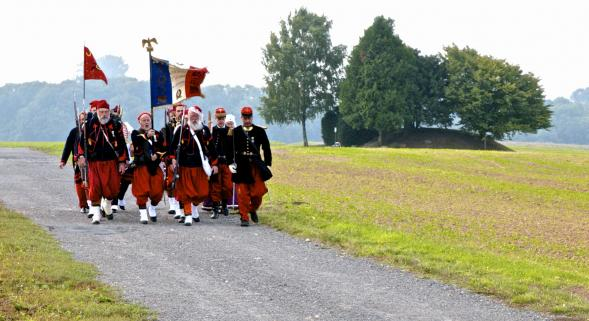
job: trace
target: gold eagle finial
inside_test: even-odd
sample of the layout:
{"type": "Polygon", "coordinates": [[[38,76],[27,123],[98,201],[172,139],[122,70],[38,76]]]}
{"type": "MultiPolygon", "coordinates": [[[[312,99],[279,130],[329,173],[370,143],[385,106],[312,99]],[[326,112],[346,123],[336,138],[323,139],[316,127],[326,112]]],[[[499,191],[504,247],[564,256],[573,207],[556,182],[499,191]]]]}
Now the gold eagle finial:
{"type": "Polygon", "coordinates": [[[157,44],[158,44],[157,39],[155,38],[148,38],[142,40],[142,47],[146,47],[146,49],[150,54],[153,50],[152,43],[157,44]],[[147,48],[146,46],[147,44],[147,48]]]}

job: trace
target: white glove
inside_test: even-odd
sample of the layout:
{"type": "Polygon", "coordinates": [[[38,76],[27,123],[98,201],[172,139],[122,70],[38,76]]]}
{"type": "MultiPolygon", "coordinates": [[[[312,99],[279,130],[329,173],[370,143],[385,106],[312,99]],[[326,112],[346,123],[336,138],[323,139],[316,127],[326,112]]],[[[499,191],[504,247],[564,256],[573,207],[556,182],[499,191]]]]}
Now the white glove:
{"type": "Polygon", "coordinates": [[[228,167],[231,173],[236,174],[237,172],[237,164],[235,163],[231,163],[233,164],[228,165],[228,167]]]}

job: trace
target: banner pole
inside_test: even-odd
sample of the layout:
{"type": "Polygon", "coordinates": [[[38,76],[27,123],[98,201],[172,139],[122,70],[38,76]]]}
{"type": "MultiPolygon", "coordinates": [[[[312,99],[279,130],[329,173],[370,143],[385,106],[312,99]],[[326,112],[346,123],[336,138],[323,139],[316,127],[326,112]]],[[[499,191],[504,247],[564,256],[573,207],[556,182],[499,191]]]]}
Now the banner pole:
{"type": "Polygon", "coordinates": [[[144,48],[145,46],[149,56],[149,66],[150,76],[149,74],[150,80],[150,87],[149,85],[150,91],[149,100],[150,102],[151,122],[151,126],[153,129],[154,125],[154,105],[153,107],[151,96],[152,98],[151,86],[152,64],[152,55],[151,53],[153,50],[152,42],[153,43],[157,44],[157,40],[154,38],[150,38],[148,37],[147,39],[143,39],[142,41],[142,45],[144,48]]]}

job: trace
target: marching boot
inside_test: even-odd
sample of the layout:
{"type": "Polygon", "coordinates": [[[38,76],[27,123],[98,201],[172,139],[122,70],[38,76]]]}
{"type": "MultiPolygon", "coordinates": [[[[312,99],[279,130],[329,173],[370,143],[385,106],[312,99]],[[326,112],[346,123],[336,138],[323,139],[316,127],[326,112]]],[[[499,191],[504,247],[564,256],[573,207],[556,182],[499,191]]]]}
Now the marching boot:
{"type": "Polygon", "coordinates": [[[124,199],[119,199],[118,202],[118,208],[121,210],[125,211],[126,209],[125,210],[126,203],[124,199]]]}
{"type": "Polygon", "coordinates": [[[112,206],[111,204],[111,212],[113,213],[117,213],[118,209],[119,211],[119,206],[117,204],[113,204],[112,206]]]}
{"type": "MultiPolygon", "coordinates": [[[[104,209],[105,215],[108,220],[113,220],[114,216],[113,215],[112,207],[111,207],[107,205],[104,209]]],[[[109,204],[111,201],[106,199],[105,204],[109,204]]]]}
{"type": "Polygon", "coordinates": [[[145,224],[149,223],[148,222],[148,216],[147,209],[141,209],[139,210],[140,214],[140,223],[145,224]]]}
{"type": "Polygon", "coordinates": [[[191,215],[188,215],[184,217],[184,222],[183,222],[185,226],[191,226],[192,224],[193,219],[191,215]]]}
{"type": "Polygon", "coordinates": [[[105,198],[101,198],[100,205],[100,213],[102,217],[105,217],[106,215],[106,209],[107,207],[110,208],[109,204],[107,204],[107,202],[105,198]]]}
{"type": "Polygon", "coordinates": [[[228,216],[229,214],[229,212],[227,204],[227,200],[223,200],[222,202],[222,206],[221,211],[222,212],[224,216],[228,216]]]}
{"type": "Polygon", "coordinates": [[[198,205],[191,204],[192,210],[192,215],[191,215],[194,222],[200,222],[198,207],[198,205]]]}
{"type": "Polygon", "coordinates": [[[88,207],[83,207],[80,209],[80,213],[84,214],[88,213],[89,209],[88,207]]]}
{"type": "Polygon", "coordinates": [[[177,202],[174,197],[169,197],[169,207],[168,214],[169,214],[173,215],[177,213],[176,212],[178,206],[177,202]]]}
{"type": "Polygon", "coordinates": [[[255,211],[253,211],[249,213],[252,221],[255,223],[258,223],[259,220],[258,219],[257,212],[255,211]]]}
{"type": "Polygon", "coordinates": [[[210,216],[211,219],[217,219],[219,215],[220,210],[219,205],[217,202],[214,202],[212,208],[212,212],[210,216]]]}
{"type": "Polygon", "coordinates": [[[92,215],[92,224],[100,224],[101,215],[100,212],[100,206],[93,206],[90,208],[89,215],[92,215]]]}
{"type": "MultiPolygon", "coordinates": [[[[87,213],[87,218],[92,218],[94,214],[94,212],[92,204],[89,205],[88,215],[87,213]]],[[[98,209],[97,213],[100,213],[100,209],[98,205],[98,209]]]]}
{"type": "Polygon", "coordinates": [[[245,227],[249,226],[249,221],[247,220],[245,220],[241,218],[240,221],[240,226],[245,227]]]}
{"type": "Polygon", "coordinates": [[[184,213],[183,209],[179,208],[176,211],[176,213],[174,217],[174,219],[180,219],[184,217],[184,213]]]}
{"type": "Polygon", "coordinates": [[[148,207],[148,211],[150,219],[153,222],[157,222],[157,216],[156,207],[152,205],[149,205],[148,207]]]}

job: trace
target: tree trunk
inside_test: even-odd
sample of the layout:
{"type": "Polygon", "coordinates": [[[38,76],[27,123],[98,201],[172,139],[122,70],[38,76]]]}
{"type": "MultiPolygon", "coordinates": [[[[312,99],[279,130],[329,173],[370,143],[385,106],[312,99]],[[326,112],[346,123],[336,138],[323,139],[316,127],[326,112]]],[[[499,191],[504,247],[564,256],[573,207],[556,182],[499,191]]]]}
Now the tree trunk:
{"type": "Polygon", "coordinates": [[[306,130],[306,116],[304,113],[302,119],[303,138],[304,147],[309,147],[308,142],[306,130]]]}
{"type": "Polygon", "coordinates": [[[378,130],[378,146],[383,146],[383,141],[384,131],[382,130],[378,130]]]}

